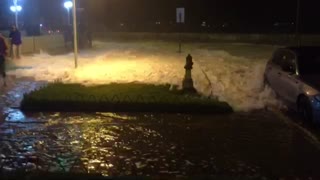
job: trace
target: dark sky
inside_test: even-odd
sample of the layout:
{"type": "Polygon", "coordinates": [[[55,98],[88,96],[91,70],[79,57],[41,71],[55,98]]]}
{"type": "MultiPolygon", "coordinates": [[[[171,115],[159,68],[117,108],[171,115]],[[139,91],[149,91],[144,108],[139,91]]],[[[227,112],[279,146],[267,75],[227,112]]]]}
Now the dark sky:
{"type": "Polygon", "coordinates": [[[265,20],[270,21],[277,19],[286,21],[295,17],[295,13],[296,5],[293,0],[248,0],[92,0],[87,2],[90,6],[91,12],[95,12],[101,16],[105,16],[110,19],[115,19],[119,18],[126,19],[153,19],[160,17],[167,19],[174,19],[175,8],[178,6],[182,6],[186,7],[188,18],[191,21],[200,19],[216,21],[263,21],[265,20]]]}
{"type": "MultiPolygon", "coordinates": [[[[182,6],[186,8],[186,16],[187,23],[196,24],[202,21],[206,21],[211,24],[221,24],[227,22],[231,24],[236,24],[246,26],[268,26],[276,22],[294,22],[296,17],[296,0],[77,0],[85,8],[89,18],[92,23],[103,24],[124,22],[133,23],[140,23],[153,22],[158,20],[164,22],[175,21],[175,7],[182,6]]],[[[66,12],[62,5],[64,0],[19,0],[25,5],[25,18],[31,17],[32,15],[48,23],[55,24],[64,23],[66,12]]],[[[320,0],[301,0],[301,14],[303,25],[305,29],[319,29],[320,15],[320,0]]],[[[0,0],[0,15],[8,11],[5,7],[4,0],[0,0]]],[[[13,0],[5,0],[10,3],[13,0]]]]}
{"type": "MultiPolygon", "coordinates": [[[[92,17],[98,21],[116,21],[120,20],[129,21],[133,20],[140,21],[153,21],[157,19],[171,20],[175,20],[175,8],[178,6],[182,6],[186,7],[187,17],[187,21],[191,22],[205,20],[214,23],[228,22],[237,23],[269,24],[280,21],[281,22],[291,22],[295,21],[296,15],[296,0],[89,0],[82,0],[83,2],[91,13],[92,17]]],[[[320,19],[320,0],[301,0],[301,14],[304,22],[309,23],[317,23],[317,19],[320,19]]]]}

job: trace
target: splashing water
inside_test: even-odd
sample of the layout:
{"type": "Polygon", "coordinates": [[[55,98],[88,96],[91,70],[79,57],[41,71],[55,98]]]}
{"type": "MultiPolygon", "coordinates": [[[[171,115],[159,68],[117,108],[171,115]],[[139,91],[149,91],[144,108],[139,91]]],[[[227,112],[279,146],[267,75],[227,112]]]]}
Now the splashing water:
{"type": "MultiPolygon", "coordinates": [[[[185,54],[181,55],[176,52],[175,43],[157,42],[119,43],[106,43],[96,42],[94,50],[86,50],[80,53],[79,65],[79,69],[74,69],[73,55],[71,54],[52,56],[43,52],[39,54],[26,57],[19,61],[15,62],[16,68],[8,73],[20,77],[32,77],[39,81],[47,81],[52,82],[58,80],[68,83],[79,83],[87,85],[105,84],[115,82],[121,83],[134,82],[138,82],[158,84],[169,84],[181,86],[184,75],[185,54]]],[[[188,44],[185,48],[187,52],[191,53],[194,58],[195,63],[193,71],[193,77],[195,86],[200,93],[207,96],[212,95],[218,97],[220,100],[227,101],[235,110],[244,111],[263,108],[267,105],[274,105],[278,103],[273,96],[271,90],[267,88],[263,88],[263,75],[265,66],[268,56],[258,57],[246,57],[232,55],[226,50],[219,48],[213,48],[208,45],[188,44]]],[[[260,47],[264,54],[272,54],[268,48],[260,47]]],[[[242,46],[230,45],[234,49],[241,51],[242,46]]],[[[244,52],[250,55],[250,47],[244,52]]],[[[253,49],[252,54],[257,53],[253,49]]]]}

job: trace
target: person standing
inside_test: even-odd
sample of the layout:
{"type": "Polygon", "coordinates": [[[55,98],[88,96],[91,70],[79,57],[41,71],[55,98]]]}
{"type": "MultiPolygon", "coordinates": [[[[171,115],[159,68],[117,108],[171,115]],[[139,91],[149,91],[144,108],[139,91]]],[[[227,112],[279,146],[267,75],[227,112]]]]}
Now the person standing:
{"type": "Polygon", "coordinates": [[[7,46],[5,40],[5,39],[0,32],[0,74],[3,80],[3,85],[6,86],[6,80],[5,63],[5,58],[7,54],[7,46]]]}
{"type": "Polygon", "coordinates": [[[22,45],[21,34],[19,30],[18,30],[16,26],[13,26],[9,36],[10,40],[11,38],[12,53],[13,59],[20,59],[21,55],[21,43],[22,45]]]}

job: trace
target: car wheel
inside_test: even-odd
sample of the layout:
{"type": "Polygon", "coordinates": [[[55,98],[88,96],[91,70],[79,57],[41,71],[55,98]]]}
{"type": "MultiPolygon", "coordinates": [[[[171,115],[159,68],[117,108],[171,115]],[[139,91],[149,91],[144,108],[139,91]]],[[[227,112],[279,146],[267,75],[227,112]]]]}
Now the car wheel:
{"type": "Polygon", "coordinates": [[[313,112],[311,104],[308,98],[304,96],[300,98],[299,97],[298,104],[298,110],[299,114],[304,121],[309,122],[313,122],[313,112]]]}

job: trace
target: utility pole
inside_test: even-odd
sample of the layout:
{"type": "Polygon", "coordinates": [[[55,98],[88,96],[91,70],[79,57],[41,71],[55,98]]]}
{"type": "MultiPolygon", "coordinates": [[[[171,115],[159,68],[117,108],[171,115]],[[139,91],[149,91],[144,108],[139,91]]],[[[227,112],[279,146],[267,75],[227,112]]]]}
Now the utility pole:
{"type": "Polygon", "coordinates": [[[15,9],[15,13],[14,11],[15,15],[15,25],[17,29],[19,25],[18,24],[18,13],[17,2],[18,4],[17,0],[13,0],[14,5],[15,9]]]}
{"type": "Polygon", "coordinates": [[[296,15],[296,39],[298,41],[298,45],[300,48],[301,44],[301,38],[300,29],[301,31],[300,25],[301,21],[300,23],[301,19],[300,15],[301,13],[301,4],[300,0],[297,0],[297,4],[296,15]]]}

